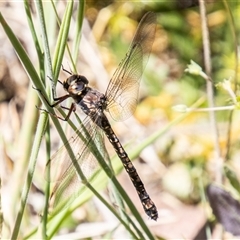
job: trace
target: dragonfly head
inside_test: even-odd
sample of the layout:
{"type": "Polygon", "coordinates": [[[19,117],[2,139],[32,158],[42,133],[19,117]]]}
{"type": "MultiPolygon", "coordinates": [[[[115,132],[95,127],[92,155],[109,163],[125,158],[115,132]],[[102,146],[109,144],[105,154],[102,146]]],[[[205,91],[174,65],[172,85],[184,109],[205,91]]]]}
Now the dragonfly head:
{"type": "Polygon", "coordinates": [[[88,84],[88,80],[83,76],[81,75],[73,74],[64,81],[63,84],[64,89],[70,94],[75,95],[80,95],[86,88],[88,84]]]}

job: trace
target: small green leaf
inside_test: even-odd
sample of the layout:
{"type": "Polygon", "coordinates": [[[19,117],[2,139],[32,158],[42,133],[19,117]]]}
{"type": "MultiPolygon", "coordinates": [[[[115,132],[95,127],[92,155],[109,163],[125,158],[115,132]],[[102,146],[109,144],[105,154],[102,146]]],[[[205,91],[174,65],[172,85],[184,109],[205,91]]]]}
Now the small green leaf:
{"type": "Polygon", "coordinates": [[[224,171],[231,184],[240,195],[240,185],[239,180],[238,180],[236,175],[235,172],[232,171],[229,167],[225,166],[224,167],[224,171]]]}

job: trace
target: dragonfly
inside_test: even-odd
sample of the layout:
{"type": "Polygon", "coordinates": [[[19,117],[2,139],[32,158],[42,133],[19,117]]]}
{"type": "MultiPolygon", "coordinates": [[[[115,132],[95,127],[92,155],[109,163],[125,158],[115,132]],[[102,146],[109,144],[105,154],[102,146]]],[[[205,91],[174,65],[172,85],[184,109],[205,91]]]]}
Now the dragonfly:
{"type": "Polygon", "coordinates": [[[140,81],[148,60],[155,37],[156,25],[156,14],[152,12],[147,12],[141,20],[131,44],[126,54],[113,75],[104,94],[95,89],[91,88],[86,77],[78,74],[73,74],[67,71],[71,76],[67,78],[62,82],[58,80],[62,85],[67,94],[60,97],[53,97],[55,104],[47,103],[52,107],[58,107],[60,103],[69,98],[73,99],[67,115],[63,120],[67,120],[78,106],[86,116],[80,127],[76,132],[74,136],[57,151],[48,162],[47,166],[51,168],[55,175],[50,177],[50,181],[56,182],[50,198],[55,200],[54,206],[63,198],[73,192],[74,187],[79,184],[79,177],[76,173],[76,168],[81,169],[87,178],[91,176],[91,170],[94,170],[98,164],[96,157],[92,152],[90,147],[94,140],[99,151],[105,159],[109,158],[102,136],[105,134],[122,163],[134,186],[141,202],[144,210],[150,219],[157,220],[158,216],[158,212],[156,206],[149,196],[137,171],[112,128],[105,113],[108,112],[113,119],[117,121],[124,120],[133,114],[137,104],[140,81]],[[69,145],[72,149],[72,153],[76,161],[72,161],[68,149],[69,145]],[[83,135],[84,141],[79,137],[79,132],[83,135]],[[61,169],[56,172],[56,168],[61,169]]]}

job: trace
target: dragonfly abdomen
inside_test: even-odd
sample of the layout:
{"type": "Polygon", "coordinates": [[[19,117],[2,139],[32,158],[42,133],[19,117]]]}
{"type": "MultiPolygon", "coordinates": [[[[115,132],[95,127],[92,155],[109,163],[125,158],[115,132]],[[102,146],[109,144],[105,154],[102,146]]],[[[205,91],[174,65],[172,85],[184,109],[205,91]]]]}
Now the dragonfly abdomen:
{"type": "MultiPolygon", "coordinates": [[[[105,133],[110,142],[114,148],[118,156],[122,162],[124,167],[128,174],[136,190],[146,213],[151,219],[156,220],[157,220],[158,216],[157,208],[149,196],[145,189],[144,185],[139,176],[134,166],[121,144],[118,138],[112,129],[107,119],[104,119],[104,123],[100,126],[105,133]]],[[[105,115],[104,118],[106,118],[105,115]]]]}

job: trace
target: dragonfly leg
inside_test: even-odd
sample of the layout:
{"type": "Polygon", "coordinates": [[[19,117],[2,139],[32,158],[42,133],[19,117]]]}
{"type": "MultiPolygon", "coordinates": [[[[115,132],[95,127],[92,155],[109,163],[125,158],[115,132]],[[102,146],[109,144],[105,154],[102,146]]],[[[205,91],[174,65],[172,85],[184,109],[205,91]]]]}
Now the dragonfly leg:
{"type": "Polygon", "coordinates": [[[65,119],[66,122],[69,118],[71,114],[71,113],[76,111],[76,107],[75,103],[72,103],[70,107],[70,108],[62,106],[60,107],[66,110],[68,110],[68,113],[65,119]]]}
{"type": "MultiPolygon", "coordinates": [[[[50,114],[55,117],[56,117],[61,120],[66,121],[68,120],[71,114],[71,113],[76,111],[76,107],[74,103],[72,103],[70,107],[70,108],[60,105],[61,108],[69,111],[68,112],[68,113],[66,117],[64,118],[61,117],[51,113],[45,109],[40,108],[36,106],[39,110],[46,112],[49,114],[50,114]]],[[[55,98],[54,101],[57,101],[53,104],[50,104],[48,100],[42,92],[41,90],[34,87],[33,88],[39,92],[44,99],[47,104],[51,107],[53,108],[55,107],[65,100],[71,96],[69,95],[68,94],[58,98],[55,98]]]]}
{"type": "Polygon", "coordinates": [[[69,95],[68,94],[61,97],[55,98],[54,97],[54,101],[57,101],[53,104],[50,104],[50,103],[46,97],[42,92],[40,89],[36,88],[33,86],[33,90],[34,89],[39,92],[44,99],[47,104],[51,107],[53,108],[54,107],[58,105],[65,100],[71,96],[69,95]]]}
{"type": "Polygon", "coordinates": [[[67,121],[69,118],[71,114],[71,113],[76,111],[76,107],[74,103],[72,103],[70,108],[62,106],[59,106],[63,109],[68,110],[68,113],[66,117],[64,118],[61,117],[55,114],[51,113],[45,109],[41,108],[37,106],[36,107],[38,110],[43,111],[63,121],[67,121]]]}

